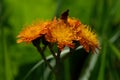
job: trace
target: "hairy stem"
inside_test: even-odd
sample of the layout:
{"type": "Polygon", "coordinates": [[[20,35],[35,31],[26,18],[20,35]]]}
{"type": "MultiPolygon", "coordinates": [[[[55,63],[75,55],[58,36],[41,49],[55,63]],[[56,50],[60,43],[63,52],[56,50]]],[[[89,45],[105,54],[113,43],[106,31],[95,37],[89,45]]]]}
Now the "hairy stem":
{"type": "Polygon", "coordinates": [[[57,56],[53,50],[53,47],[50,43],[48,46],[50,51],[55,59],[56,59],[57,56]]]}
{"type": "Polygon", "coordinates": [[[62,76],[61,71],[61,63],[60,56],[60,52],[58,52],[56,58],[56,68],[55,66],[56,72],[56,80],[62,80],[61,74],[62,76]]]}
{"type": "Polygon", "coordinates": [[[45,62],[51,70],[52,72],[53,70],[53,68],[47,60],[45,55],[44,54],[44,49],[46,48],[45,46],[42,50],[40,47],[41,46],[38,46],[36,47],[41,56],[45,62]]]}

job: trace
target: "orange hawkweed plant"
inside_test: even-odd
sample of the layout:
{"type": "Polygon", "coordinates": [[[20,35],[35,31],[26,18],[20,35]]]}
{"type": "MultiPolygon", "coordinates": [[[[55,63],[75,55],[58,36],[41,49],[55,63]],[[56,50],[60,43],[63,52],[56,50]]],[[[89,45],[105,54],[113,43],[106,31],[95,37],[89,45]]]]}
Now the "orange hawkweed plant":
{"type": "Polygon", "coordinates": [[[47,60],[45,54],[44,56],[44,52],[47,46],[50,50],[50,51],[55,59],[56,61],[56,65],[59,65],[60,63],[60,54],[61,52],[64,48],[66,46],[73,50],[78,47],[79,44],[81,47],[82,45],[86,52],[88,52],[92,51],[93,53],[97,50],[95,49],[99,49],[99,41],[98,41],[96,33],[92,31],[90,27],[84,24],[82,24],[80,20],[73,18],[69,17],[68,14],[69,11],[68,10],[63,13],[62,14],[60,18],[56,19],[56,16],[53,20],[47,21],[39,22],[35,24],[30,25],[22,30],[18,35],[17,38],[18,38],[17,43],[25,42],[28,43],[33,43],[33,44],[37,49],[46,63],[52,71],[55,71],[56,75],[59,71],[59,66],[55,66],[58,68],[53,68],[53,66],[51,66],[47,60]],[[55,52],[54,47],[52,47],[56,45],[57,45],[58,51],[59,52],[55,52]],[[44,46],[45,47],[41,47],[40,44],[43,44],[44,46]],[[76,44],[78,44],[77,47],[76,44]]]}

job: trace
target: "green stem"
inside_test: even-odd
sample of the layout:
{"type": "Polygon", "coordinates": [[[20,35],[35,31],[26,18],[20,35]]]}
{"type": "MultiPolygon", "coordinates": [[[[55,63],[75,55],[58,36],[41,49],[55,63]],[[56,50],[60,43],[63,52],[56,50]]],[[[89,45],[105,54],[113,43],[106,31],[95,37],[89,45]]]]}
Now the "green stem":
{"type": "Polygon", "coordinates": [[[56,80],[62,80],[61,77],[61,66],[60,53],[62,52],[58,50],[58,53],[56,53],[53,51],[53,47],[50,43],[48,46],[50,50],[50,51],[55,59],[56,61],[55,72],[56,80]]]}
{"type": "Polygon", "coordinates": [[[59,51],[56,57],[56,68],[55,66],[56,74],[56,80],[62,80],[61,74],[62,76],[61,71],[61,62],[60,57],[60,53],[59,51]]]}
{"type": "Polygon", "coordinates": [[[51,66],[47,60],[45,55],[44,54],[44,49],[46,48],[45,46],[42,50],[40,47],[40,45],[38,48],[38,46],[36,47],[41,56],[45,62],[51,70],[52,71],[54,71],[53,67],[51,66]]]}
{"type": "Polygon", "coordinates": [[[48,46],[50,51],[55,59],[56,59],[57,56],[56,55],[54,51],[53,52],[53,47],[50,43],[48,46]]]}

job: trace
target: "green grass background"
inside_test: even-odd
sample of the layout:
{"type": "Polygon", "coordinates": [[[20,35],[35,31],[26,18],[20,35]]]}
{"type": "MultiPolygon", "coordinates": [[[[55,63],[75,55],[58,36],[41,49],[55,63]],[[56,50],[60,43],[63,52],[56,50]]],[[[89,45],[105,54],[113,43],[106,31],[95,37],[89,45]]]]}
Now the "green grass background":
{"type": "MultiPolygon", "coordinates": [[[[24,78],[32,68],[35,65],[41,60],[41,58],[35,48],[32,44],[17,44],[16,41],[16,37],[23,27],[32,23],[38,20],[51,20],[55,16],[59,17],[61,13],[67,9],[70,9],[69,16],[78,18],[83,23],[91,26],[91,27],[97,34],[100,41],[101,47],[99,54],[90,54],[85,52],[84,49],[78,50],[63,61],[62,66],[63,69],[61,77],[65,80],[120,80],[120,0],[0,0],[0,80],[23,80],[24,78]]],[[[50,74],[48,69],[47,71],[46,66],[43,62],[43,64],[37,66],[26,79],[27,80],[45,80],[44,77],[47,76],[46,78],[48,80],[55,80],[55,79],[54,75],[50,74]],[[49,73],[49,76],[46,75],[49,73]]],[[[49,55],[49,51],[46,51],[47,55],[49,55]]]]}

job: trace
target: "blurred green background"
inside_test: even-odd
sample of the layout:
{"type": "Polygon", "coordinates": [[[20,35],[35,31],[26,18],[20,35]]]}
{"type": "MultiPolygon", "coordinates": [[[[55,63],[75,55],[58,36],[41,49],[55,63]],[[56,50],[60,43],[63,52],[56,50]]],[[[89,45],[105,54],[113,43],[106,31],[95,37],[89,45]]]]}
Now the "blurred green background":
{"type": "MultiPolygon", "coordinates": [[[[32,23],[38,20],[50,20],[55,16],[59,17],[61,13],[67,9],[70,9],[69,16],[78,18],[83,23],[91,26],[91,27],[97,34],[100,41],[101,47],[100,53],[96,54],[86,53],[84,49],[77,50],[74,54],[72,54],[62,62],[62,66],[63,70],[61,75],[63,80],[120,80],[120,0],[0,0],[0,80],[23,80],[28,73],[33,67],[35,65],[41,60],[41,58],[34,46],[31,44],[17,44],[16,41],[16,37],[21,30],[24,26],[32,23]]],[[[39,65],[31,72],[29,76],[27,76],[26,80],[55,80],[54,76],[48,72],[50,71],[46,69],[46,64],[42,63],[44,64],[39,65]]]]}

